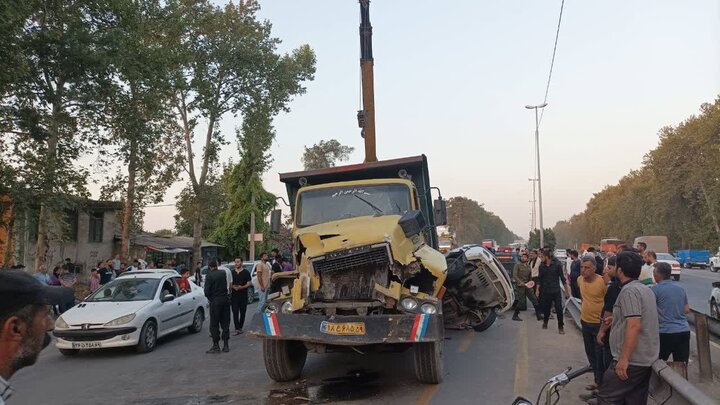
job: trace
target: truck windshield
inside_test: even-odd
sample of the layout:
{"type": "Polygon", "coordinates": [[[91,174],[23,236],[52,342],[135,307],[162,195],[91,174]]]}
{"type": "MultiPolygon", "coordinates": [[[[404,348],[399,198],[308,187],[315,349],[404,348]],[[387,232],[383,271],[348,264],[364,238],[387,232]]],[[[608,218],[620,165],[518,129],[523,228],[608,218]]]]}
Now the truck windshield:
{"type": "Polygon", "coordinates": [[[408,187],[402,184],[389,184],[385,185],[375,185],[344,187],[333,187],[301,192],[298,197],[297,225],[303,227],[342,219],[365,216],[396,215],[401,215],[410,210],[410,191],[408,187]]]}

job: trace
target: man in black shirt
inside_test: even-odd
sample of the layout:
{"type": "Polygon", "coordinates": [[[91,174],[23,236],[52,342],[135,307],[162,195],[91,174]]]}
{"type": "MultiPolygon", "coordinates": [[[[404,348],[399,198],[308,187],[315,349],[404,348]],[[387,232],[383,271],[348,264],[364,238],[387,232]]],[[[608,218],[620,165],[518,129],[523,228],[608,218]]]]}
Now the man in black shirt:
{"type": "Polygon", "coordinates": [[[603,345],[603,364],[601,365],[603,373],[610,365],[613,358],[610,350],[609,341],[609,332],[612,320],[613,309],[619,294],[623,286],[616,277],[616,256],[608,258],[605,276],[610,279],[605,297],[601,320],[601,326],[597,338],[598,344],[603,345]]]}
{"type": "Polygon", "coordinates": [[[106,262],[99,262],[98,265],[98,273],[100,277],[100,282],[99,280],[100,285],[103,285],[111,281],[113,272],[112,271],[107,265],[106,262]]]}
{"type": "Polygon", "coordinates": [[[229,344],[230,304],[229,289],[228,282],[225,271],[218,269],[218,261],[214,259],[209,262],[209,267],[204,287],[204,293],[210,303],[210,324],[209,328],[212,337],[213,345],[206,353],[219,353],[221,350],[219,346],[220,334],[220,328],[222,328],[223,352],[229,352],[229,344]]]}
{"type": "Polygon", "coordinates": [[[251,275],[243,266],[241,259],[237,258],[235,260],[235,267],[232,276],[232,284],[231,301],[234,325],[235,329],[235,335],[241,334],[245,319],[248,300],[248,289],[251,285],[251,275]]]}
{"type": "Polygon", "coordinates": [[[552,307],[554,303],[558,323],[559,333],[564,334],[563,310],[562,295],[561,291],[564,287],[568,296],[570,295],[566,284],[564,272],[564,267],[553,255],[552,249],[544,248],[541,252],[540,257],[541,263],[539,269],[539,278],[540,300],[544,313],[543,324],[542,328],[546,330],[552,307]]]}

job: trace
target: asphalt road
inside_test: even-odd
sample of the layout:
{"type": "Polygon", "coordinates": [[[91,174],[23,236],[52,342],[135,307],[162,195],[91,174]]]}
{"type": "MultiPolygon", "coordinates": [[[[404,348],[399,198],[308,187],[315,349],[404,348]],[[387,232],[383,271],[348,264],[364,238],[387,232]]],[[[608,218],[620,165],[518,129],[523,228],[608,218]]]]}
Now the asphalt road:
{"type": "MultiPolygon", "coordinates": [[[[392,354],[310,354],[301,380],[290,383],[276,384],[267,377],[263,363],[260,340],[243,335],[231,338],[231,353],[208,355],[204,353],[210,343],[206,325],[201,333],[190,335],[184,332],[162,340],[154,352],[140,355],[131,350],[113,350],[84,352],[74,357],[64,357],[52,346],[46,349],[35,366],[21,370],[11,380],[16,391],[8,405],[75,404],[195,405],[223,403],[236,404],[266,404],[271,405],[346,402],[354,403],[443,404],[510,404],[517,394],[534,399],[545,380],[568,366],[579,367],[585,364],[580,333],[570,323],[566,327],[567,335],[558,335],[554,320],[548,330],[542,330],[529,313],[523,313],[524,322],[511,322],[509,313],[485,332],[447,331],[444,349],[445,378],[441,385],[422,385],[414,380],[412,352],[392,354]]],[[[563,390],[562,404],[578,403],[577,396],[592,379],[586,374],[563,390]]]]}
{"type": "Polygon", "coordinates": [[[679,282],[685,289],[688,296],[688,302],[693,309],[709,314],[709,304],[710,294],[713,288],[711,283],[715,281],[720,281],[720,272],[714,273],[709,270],[691,269],[683,269],[679,282]]]}

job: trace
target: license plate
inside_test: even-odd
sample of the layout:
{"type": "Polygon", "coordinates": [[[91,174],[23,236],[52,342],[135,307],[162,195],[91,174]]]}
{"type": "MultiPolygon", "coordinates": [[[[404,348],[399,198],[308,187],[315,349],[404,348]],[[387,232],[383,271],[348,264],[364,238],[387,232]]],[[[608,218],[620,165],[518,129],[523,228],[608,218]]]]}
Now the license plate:
{"type": "Polygon", "coordinates": [[[101,348],[102,346],[101,342],[72,342],[72,348],[75,349],[84,349],[101,348]]]}
{"type": "Polygon", "coordinates": [[[323,333],[335,335],[366,335],[365,325],[363,322],[341,323],[335,323],[331,322],[323,321],[320,326],[320,331],[323,333]]]}

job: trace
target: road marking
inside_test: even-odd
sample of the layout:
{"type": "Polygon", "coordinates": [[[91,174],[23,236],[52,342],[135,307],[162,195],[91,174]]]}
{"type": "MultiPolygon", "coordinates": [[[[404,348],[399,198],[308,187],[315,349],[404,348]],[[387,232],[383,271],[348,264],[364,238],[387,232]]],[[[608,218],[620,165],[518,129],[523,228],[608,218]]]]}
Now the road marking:
{"type": "Polygon", "coordinates": [[[521,396],[526,394],[527,388],[528,376],[527,372],[528,368],[528,343],[526,322],[522,322],[520,326],[517,343],[514,388],[514,396],[516,397],[521,396]]]}
{"type": "Polygon", "coordinates": [[[432,384],[426,386],[421,395],[416,402],[416,405],[428,405],[440,387],[440,384],[432,384]]]}
{"type": "Polygon", "coordinates": [[[477,333],[471,330],[466,332],[464,337],[459,346],[457,351],[458,353],[462,353],[466,352],[469,348],[473,340],[474,335],[477,333]]]}

